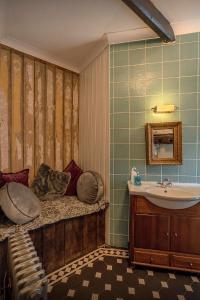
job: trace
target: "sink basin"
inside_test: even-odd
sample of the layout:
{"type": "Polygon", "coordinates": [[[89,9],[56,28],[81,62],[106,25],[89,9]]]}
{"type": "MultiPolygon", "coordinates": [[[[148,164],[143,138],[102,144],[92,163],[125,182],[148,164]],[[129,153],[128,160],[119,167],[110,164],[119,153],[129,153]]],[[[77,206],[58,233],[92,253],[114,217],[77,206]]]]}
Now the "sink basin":
{"type": "Polygon", "coordinates": [[[151,202],[156,205],[160,207],[171,209],[182,209],[187,208],[193,206],[199,202],[200,202],[200,184],[180,184],[178,183],[171,186],[173,187],[168,187],[164,188],[160,186],[153,182],[144,182],[139,188],[135,187],[129,184],[129,192],[133,194],[137,194],[142,195],[151,202]],[[131,191],[131,186],[133,187],[131,191]]]}

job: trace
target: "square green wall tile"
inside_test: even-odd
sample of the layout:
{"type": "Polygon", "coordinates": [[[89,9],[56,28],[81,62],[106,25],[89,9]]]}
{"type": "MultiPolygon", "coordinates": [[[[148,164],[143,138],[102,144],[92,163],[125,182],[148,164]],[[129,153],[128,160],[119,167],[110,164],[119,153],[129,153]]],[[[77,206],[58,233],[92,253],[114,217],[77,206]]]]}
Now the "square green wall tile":
{"type": "Polygon", "coordinates": [[[117,174],[128,174],[129,172],[129,160],[125,160],[124,158],[123,160],[117,159],[119,160],[114,160],[114,173],[117,174]]]}
{"type": "Polygon", "coordinates": [[[162,48],[160,45],[159,47],[155,47],[149,48],[146,49],[146,62],[149,63],[161,62],[162,60],[162,48]]]}
{"type": "Polygon", "coordinates": [[[163,65],[163,77],[178,77],[179,75],[179,63],[178,61],[172,62],[168,61],[170,62],[164,62],[163,65]]]}
{"type": "MultiPolygon", "coordinates": [[[[161,175],[157,174],[159,175],[146,175],[144,178],[145,181],[150,181],[161,182],[161,175]]],[[[142,179],[143,181],[143,178],[142,179]]]]}
{"type": "Polygon", "coordinates": [[[180,63],[180,76],[190,76],[194,75],[197,76],[198,62],[198,60],[196,59],[192,59],[188,60],[182,60],[180,63]]]}
{"type": "Polygon", "coordinates": [[[114,185],[113,183],[114,189],[126,189],[127,187],[127,182],[130,178],[130,174],[126,174],[128,175],[114,175],[114,185]]]}
{"type": "Polygon", "coordinates": [[[114,232],[114,234],[118,234],[127,235],[128,233],[128,221],[120,220],[113,220],[114,232]]]}
{"type": "Polygon", "coordinates": [[[138,49],[134,50],[130,50],[129,53],[129,65],[131,65],[144,64],[145,60],[145,49],[138,49]]]}
{"type": "Polygon", "coordinates": [[[196,159],[197,149],[197,145],[195,144],[183,144],[183,159],[196,159]]]}
{"type": "Polygon", "coordinates": [[[114,65],[112,66],[124,66],[128,65],[128,51],[120,51],[118,52],[114,52],[114,65]]]}
{"type": "Polygon", "coordinates": [[[129,129],[114,129],[114,136],[113,138],[115,143],[129,143],[129,129]]]}
{"type": "Polygon", "coordinates": [[[186,94],[181,94],[180,97],[180,109],[183,110],[195,109],[196,111],[197,107],[197,93],[184,93],[186,94]]]}
{"type": "Polygon", "coordinates": [[[113,69],[114,73],[114,82],[128,81],[128,68],[126,67],[116,67],[113,69]]]}
{"type": "Polygon", "coordinates": [[[114,246],[120,248],[127,248],[128,246],[128,236],[122,235],[124,236],[120,235],[114,235],[113,237],[114,241],[113,239],[114,243],[114,246]]]}
{"type": "Polygon", "coordinates": [[[183,163],[183,165],[179,166],[179,175],[192,176],[196,176],[196,160],[184,160],[183,163]]]}
{"type": "Polygon", "coordinates": [[[137,66],[130,66],[129,69],[129,81],[138,80],[141,78],[144,78],[145,74],[145,65],[139,65],[137,66]]]}
{"type": "Polygon", "coordinates": [[[114,128],[128,128],[129,126],[129,113],[115,113],[114,116],[114,128]]]}
{"type": "Polygon", "coordinates": [[[115,100],[114,98],[114,111],[115,113],[126,112],[128,113],[129,111],[129,100],[125,98],[119,99],[120,98],[116,98],[115,100]]]}
{"type": "Polygon", "coordinates": [[[141,143],[145,144],[145,131],[144,127],[142,128],[140,128],[130,129],[130,143],[141,143]]]}
{"type": "Polygon", "coordinates": [[[181,35],[180,38],[180,42],[182,43],[189,42],[198,41],[198,37],[199,33],[197,32],[193,33],[192,33],[181,35]]]}
{"type": "Polygon", "coordinates": [[[181,116],[181,120],[183,124],[183,126],[197,126],[197,111],[195,110],[190,110],[186,111],[182,111],[180,112],[181,116]]]}
{"type": "Polygon", "coordinates": [[[178,166],[173,166],[163,165],[162,168],[162,174],[165,176],[175,175],[173,176],[178,175],[178,166]]]}
{"type": "Polygon", "coordinates": [[[127,43],[119,43],[121,44],[117,44],[113,45],[113,47],[114,51],[121,51],[128,50],[129,44],[127,43]]]}
{"type": "Polygon", "coordinates": [[[119,189],[115,190],[114,191],[114,200],[113,198],[114,204],[126,205],[129,205],[129,194],[127,186],[126,189],[120,190],[119,189]]]}
{"type": "Polygon", "coordinates": [[[179,78],[166,78],[164,79],[163,80],[163,90],[165,94],[171,94],[171,93],[175,94],[179,92],[179,78]]]}
{"type": "Polygon", "coordinates": [[[157,175],[161,174],[161,166],[147,165],[146,167],[146,171],[148,175],[157,175]]]}
{"type": "Polygon", "coordinates": [[[123,97],[127,98],[129,94],[129,87],[127,82],[117,82],[119,83],[114,83],[114,97],[119,97],[123,98],[123,97]]]}
{"type": "Polygon", "coordinates": [[[144,112],[145,108],[145,97],[131,97],[130,102],[130,111],[133,112],[144,112]]]}
{"type": "Polygon", "coordinates": [[[161,46],[162,44],[162,42],[160,38],[155,38],[157,39],[152,39],[146,40],[146,45],[147,49],[149,47],[161,46]]]}
{"type": "Polygon", "coordinates": [[[151,64],[146,64],[146,76],[152,78],[161,78],[162,76],[162,63],[149,63],[151,64]]]}
{"type": "Polygon", "coordinates": [[[197,141],[197,127],[184,127],[183,130],[183,143],[196,143],[197,141]]]}
{"type": "Polygon", "coordinates": [[[143,112],[139,113],[131,113],[130,116],[130,127],[133,128],[140,128],[144,126],[145,120],[145,113],[143,112]]]}
{"type": "Polygon", "coordinates": [[[141,76],[135,80],[134,79],[129,81],[129,92],[130,96],[144,96],[145,94],[145,88],[144,81],[144,77],[141,76]]]}
{"type": "Polygon", "coordinates": [[[179,176],[179,182],[182,183],[196,183],[196,177],[194,176],[179,176]]]}
{"type": "MultiPolygon", "coordinates": [[[[198,159],[197,164],[197,176],[200,176],[200,159],[198,159]]],[[[199,182],[200,184],[200,181],[199,182]]]]}
{"type": "Polygon", "coordinates": [[[110,174],[114,174],[114,163],[113,156],[110,156],[110,174]]]}
{"type": "Polygon", "coordinates": [[[146,87],[146,95],[161,95],[162,91],[162,79],[151,79],[147,82],[146,87]]]}
{"type": "Polygon", "coordinates": [[[187,59],[198,58],[198,44],[197,42],[194,42],[190,43],[186,43],[180,44],[180,59],[187,59]]]}
{"type": "Polygon", "coordinates": [[[163,46],[163,61],[170,61],[179,60],[179,44],[174,44],[176,45],[167,45],[163,46]]]}
{"type": "Polygon", "coordinates": [[[123,220],[127,221],[129,212],[129,206],[123,205],[114,205],[114,218],[119,220],[123,220]]]}
{"type": "Polygon", "coordinates": [[[188,93],[197,92],[197,77],[193,76],[191,77],[182,77],[180,80],[180,89],[182,93],[188,93]]]}
{"type": "Polygon", "coordinates": [[[133,159],[145,159],[146,155],[145,148],[145,144],[131,144],[130,147],[130,158],[133,159]]]}
{"type": "Polygon", "coordinates": [[[129,144],[114,144],[114,158],[117,159],[129,159],[129,144]]]}
{"type": "Polygon", "coordinates": [[[130,50],[135,49],[140,49],[145,48],[145,40],[140,40],[142,41],[130,42],[129,44],[129,48],[130,50]]]}

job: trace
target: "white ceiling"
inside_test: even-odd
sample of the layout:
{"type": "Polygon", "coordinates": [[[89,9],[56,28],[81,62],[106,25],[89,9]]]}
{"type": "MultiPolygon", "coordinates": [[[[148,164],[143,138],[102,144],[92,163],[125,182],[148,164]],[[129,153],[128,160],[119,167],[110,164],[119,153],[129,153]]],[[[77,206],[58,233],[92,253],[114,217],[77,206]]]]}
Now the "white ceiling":
{"type": "MultiPolygon", "coordinates": [[[[40,57],[62,66],[66,67],[78,72],[84,68],[94,56],[99,51],[108,43],[114,43],[153,37],[156,35],[120,0],[16,0],[0,0],[0,38],[1,42],[18,49],[40,57]]],[[[171,22],[176,34],[198,31],[200,31],[200,0],[152,0],[157,7],[168,19],[171,22]]]]}

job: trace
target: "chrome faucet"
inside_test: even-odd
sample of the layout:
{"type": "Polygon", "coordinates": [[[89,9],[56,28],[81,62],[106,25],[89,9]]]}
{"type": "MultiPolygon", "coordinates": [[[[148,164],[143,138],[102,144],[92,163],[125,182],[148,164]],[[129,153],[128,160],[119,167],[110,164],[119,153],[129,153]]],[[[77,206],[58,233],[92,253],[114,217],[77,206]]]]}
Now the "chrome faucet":
{"type": "Polygon", "coordinates": [[[158,182],[158,185],[164,188],[169,187],[173,186],[172,185],[172,183],[169,178],[165,178],[161,181],[163,182],[158,182]]]}

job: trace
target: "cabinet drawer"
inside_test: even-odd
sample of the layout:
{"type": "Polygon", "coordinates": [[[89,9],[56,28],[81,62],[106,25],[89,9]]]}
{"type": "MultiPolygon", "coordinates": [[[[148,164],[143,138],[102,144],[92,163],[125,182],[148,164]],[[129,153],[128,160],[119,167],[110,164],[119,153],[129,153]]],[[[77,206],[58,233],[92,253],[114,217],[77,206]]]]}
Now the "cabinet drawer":
{"type": "Polygon", "coordinates": [[[162,265],[169,266],[169,256],[168,254],[156,253],[148,251],[134,250],[135,257],[134,261],[139,263],[143,263],[157,265],[162,265]]]}
{"type": "Polygon", "coordinates": [[[189,269],[200,270],[200,258],[196,258],[188,256],[174,255],[172,255],[171,260],[171,266],[180,268],[189,269]]]}

